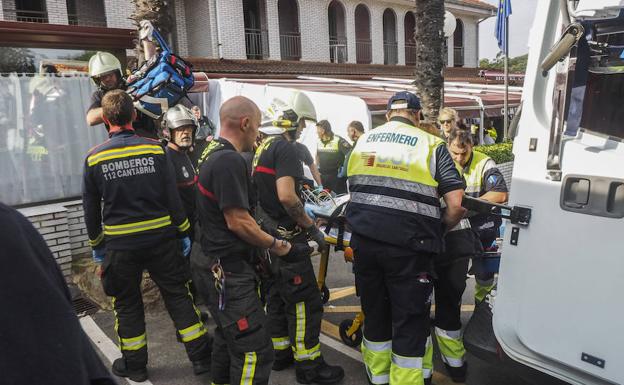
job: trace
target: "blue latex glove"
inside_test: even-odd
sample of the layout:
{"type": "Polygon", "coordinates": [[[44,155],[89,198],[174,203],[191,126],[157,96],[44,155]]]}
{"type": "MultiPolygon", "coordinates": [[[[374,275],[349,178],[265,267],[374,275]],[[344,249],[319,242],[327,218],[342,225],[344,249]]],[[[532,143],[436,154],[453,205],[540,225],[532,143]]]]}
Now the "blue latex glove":
{"type": "Polygon", "coordinates": [[[313,192],[318,194],[319,193],[323,191],[324,190],[323,185],[318,185],[313,191],[313,192]]]}
{"type": "Polygon", "coordinates": [[[182,252],[185,257],[188,257],[190,253],[191,249],[191,241],[189,236],[185,236],[187,237],[182,238],[182,252]]]}
{"type": "Polygon", "coordinates": [[[92,256],[95,263],[100,265],[103,263],[105,256],[105,249],[103,248],[92,249],[92,256]]]}

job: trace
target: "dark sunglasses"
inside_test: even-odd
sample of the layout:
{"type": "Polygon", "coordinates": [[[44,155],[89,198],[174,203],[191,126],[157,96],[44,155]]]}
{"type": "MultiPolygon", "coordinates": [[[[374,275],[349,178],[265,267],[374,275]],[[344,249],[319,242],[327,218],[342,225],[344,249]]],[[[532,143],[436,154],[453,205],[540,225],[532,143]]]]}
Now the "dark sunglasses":
{"type": "Polygon", "coordinates": [[[450,123],[449,124],[453,122],[452,118],[451,120],[440,120],[440,122],[439,120],[440,124],[450,123]]]}

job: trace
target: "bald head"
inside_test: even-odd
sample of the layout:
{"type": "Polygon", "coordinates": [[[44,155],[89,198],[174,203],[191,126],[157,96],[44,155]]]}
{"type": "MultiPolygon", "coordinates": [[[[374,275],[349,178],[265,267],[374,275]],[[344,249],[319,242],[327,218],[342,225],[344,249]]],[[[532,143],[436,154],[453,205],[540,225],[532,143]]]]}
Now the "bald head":
{"type": "Polygon", "coordinates": [[[227,127],[234,126],[233,129],[239,129],[240,119],[247,118],[252,119],[257,117],[261,120],[261,112],[255,103],[246,97],[240,96],[236,96],[224,102],[220,110],[220,122],[223,127],[227,127]]]}
{"type": "Polygon", "coordinates": [[[256,104],[248,98],[241,96],[236,96],[223,103],[220,110],[220,114],[221,136],[230,141],[240,151],[250,151],[258,134],[258,127],[260,126],[262,114],[256,104]]]}

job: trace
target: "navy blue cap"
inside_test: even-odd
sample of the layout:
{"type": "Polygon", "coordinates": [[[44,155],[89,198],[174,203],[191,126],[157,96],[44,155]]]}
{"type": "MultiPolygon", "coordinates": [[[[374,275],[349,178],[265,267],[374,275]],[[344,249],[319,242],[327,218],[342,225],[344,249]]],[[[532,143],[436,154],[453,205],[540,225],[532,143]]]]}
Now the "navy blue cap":
{"type": "Polygon", "coordinates": [[[388,102],[387,109],[389,112],[390,110],[405,109],[420,110],[421,108],[420,99],[414,94],[410,92],[406,91],[398,92],[391,97],[388,102]]]}

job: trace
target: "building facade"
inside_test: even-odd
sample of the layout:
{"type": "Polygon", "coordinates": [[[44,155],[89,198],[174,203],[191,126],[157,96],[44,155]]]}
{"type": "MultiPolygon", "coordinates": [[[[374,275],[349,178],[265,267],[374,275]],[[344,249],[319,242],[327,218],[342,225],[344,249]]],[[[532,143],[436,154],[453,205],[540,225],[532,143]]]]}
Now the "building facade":
{"type": "MultiPolygon", "coordinates": [[[[210,58],[284,60],[364,64],[410,65],[415,61],[413,0],[175,0],[170,2],[174,14],[175,28],[170,38],[177,52],[183,56],[210,58]]],[[[135,28],[129,18],[133,5],[129,0],[0,0],[0,20],[130,29],[135,28]]],[[[457,18],[457,27],[454,36],[448,39],[448,66],[477,68],[479,22],[495,15],[496,8],[478,0],[446,0],[446,8],[457,18]]]]}

